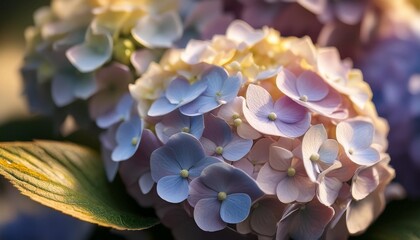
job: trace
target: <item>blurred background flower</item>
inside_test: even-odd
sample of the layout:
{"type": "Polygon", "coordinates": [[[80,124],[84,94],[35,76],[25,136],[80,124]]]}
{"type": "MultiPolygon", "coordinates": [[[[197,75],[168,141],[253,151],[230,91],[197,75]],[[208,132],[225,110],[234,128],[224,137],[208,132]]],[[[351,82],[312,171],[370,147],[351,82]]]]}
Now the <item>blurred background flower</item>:
{"type": "MultiPolygon", "coordinates": [[[[52,240],[61,239],[65,240],[84,239],[93,234],[93,230],[92,225],[81,221],[41,205],[20,194],[18,190],[12,186],[9,182],[0,177],[0,239],[11,240],[27,239],[42,240],[52,240]]],[[[0,125],[15,119],[29,116],[28,108],[23,94],[23,84],[19,70],[22,64],[25,47],[25,40],[23,34],[24,29],[33,22],[32,16],[33,10],[50,2],[47,0],[36,0],[23,3],[26,7],[22,7],[22,1],[0,2],[0,66],[0,87],[0,125]]],[[[6,127],[0,127],[0,133],[2,141],[22,140],[18,133],[14,134],[14,131],[24,129],[16,126],[9,125],[6,127]]],[[[34,132],[35,137],[47,136],[47,129],[43,128],[38,131],[27,129],[29,135],[34,132]]],[[[39,126],[35,124],[28,128],[36,128],[39,126]]]]}

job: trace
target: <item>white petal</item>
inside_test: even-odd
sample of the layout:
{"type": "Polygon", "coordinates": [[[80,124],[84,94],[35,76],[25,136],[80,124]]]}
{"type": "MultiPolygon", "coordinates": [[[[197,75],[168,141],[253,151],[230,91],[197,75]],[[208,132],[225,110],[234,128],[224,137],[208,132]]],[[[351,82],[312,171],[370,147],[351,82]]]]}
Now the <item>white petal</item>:
{"type": "Polygon", "coordinates": [[[181,37],[183,29],[181,20],[178,14],[174,12],[167,12],[160,15],[155,16],[151,15],[147,15],[140,19],[132,30],[132,34],[135,39],[140,43],[147,47],[152,48],[157,47],[168,48],[172,46],[175,40],[181,37]]]}

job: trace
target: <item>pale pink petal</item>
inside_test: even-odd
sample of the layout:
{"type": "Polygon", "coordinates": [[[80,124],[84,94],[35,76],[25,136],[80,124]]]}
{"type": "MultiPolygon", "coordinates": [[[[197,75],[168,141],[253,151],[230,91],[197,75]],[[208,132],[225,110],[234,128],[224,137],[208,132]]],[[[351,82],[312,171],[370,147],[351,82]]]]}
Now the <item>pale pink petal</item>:
{"type": "Polygon", "coordinates": [[[290,151],[281,147],[273,146],[269,148],[269,163],[270,165],[274,170],[287,172],[288,168],[291,166],[291,162],[293,158],[293,153],[290,151]]]}
{"type": "Polygon", "coordinates": [[[130,58],[131,63],[135,69],[137,74],[140,75],[144,73],[147,69],[150,63],[156,60],[157,58],[157,56],[147,49],[141,49],[143,50],[139,50],[133,53],[130,58]]]}
{"type": "Polygon", "coordinates": [[[297,199],[299,195],[299,191],[305,191],[305,189],[299,189],[295,184],[293,177],[286,177],[280,181],[277,186],[276,191],[277,196],[281,202],[286,203],[290,203],[297,200],[297,199]]]}
{"type": "Polygon", "coordinates": [[[317,101],[321,100],[326,97],[329,91],[329,87],[319,75],[312,71],[307,70],[300,75],[296,81],[296,87],[299,94],[299,96],[306,96],[309,102],[310,101],[317,101]]]}
{"type": "Polygon", "coordinates": [[[259,118],[248,109],[244,106],[243,112],[246,119],[250,126],[259,132],[263,134],[275,136],[283,136],[284,134],[279,130],[274,122],[268,119],[268,117],[264,118],[259,118]]]}
{"type": "Polygon", "coordinates": [[[337,125],[336,134],[338,142],[346,148],[355,148],[352,150],[368,148],[372,143],[374,132],[374,128],[372,123],[362,120],[354,119],[341,122],[337,125]]]}
{"type": "Polygon", "coordinates": [[[370,148],[365,149],[360,151],[355,152],[351,155],[349,157],[353,162],[359,165],[363,165],[368,166],[374,165],[376,163],[380,160],[380,156],[379,152],[375,149],[370,147],[370,148]]]}
{"type": "Polygon", "coordinates": [[[206,155],[211,156],[215,154],[216,144],[212,141],[206,138],[202,137],[201,139],[200,137],[200,141],[204,148],[206,155]]]}
{"type": "Polygon", "coordinates": [[[333,177],[323,177],[318,186],[318,188],[317,195],[321,203],[322,203],[327,206],[331,206],[335,201],[343,184],[341,181],[333,177]]]}
{"type": "Polygon", "coordinates": [[[279,71],[279,72],[276,79],[276,84],[280,91],[284,93],[289,96],[297,96],[298,98],[298,92],[296,86],[296,81],[297,77],[291,72],[284,68],[279,71]]]}
{"type": "Polygon", "coordinates": [[[301,204],[295,204],[285,210],[283,217],[278,224],[276,240],[285,239],[289,239],[289,237],[293,239],[320,239],[323,233],[325,228],[331,220],[334,215],[334,209],[330,207],[326,206],[322,204],[315,198],[314,200],[305,205],[301,204]]]}
{"type": "Polygon", "coordinates": [[[247,159],[246,158],[242,158],[241,160],[233,162],[233,164],[232,165],[242,170],[250,176],[252,177],[253,175],[254,167],[252,163],[247,159]]]}
{"type": "Polygon", "coordinates": [[[317,174],[315,170],[314,163],[311,159],[310,161],[311,156],[319,154],[319,150],[325,140],[327,140],[327,134],[325,128],[322,124],[318,124],[311,127],[305,134],[302,141],[302,153],[303,161],[306,172],[311,180],[314,182],[316,181],[317,174]]]}
{"type": "Polygon", "coordinates": [[[273,107],[274,103],[269,93],[263,88],[259,86],[251,84],[248,87],[246,95],[246,101],[248,107],[244,106],[243,111],[245,117],[248,123],[255,129],[260,132],[264,134],[279,136],[285,135],[276,127],[276,121],[273,121],[268,118],[269,113],[273,112],[273,107]]]}
{"type": "Polygon", "coordinates": [[[367,228],[376,218],[383,210],[385,206],[385,199],[382,193],[374,192],[364,199],[359,201],[353,200],[347,210],[346,214],[346,218],[347,228],[350,234],[355,234],[360,233],[366,230],[367,228]]]}
{"type": "Polygon", "coordinates": [[[248,124],[246,123],[241,123],[237,128],[237,134],[241,137],[245,139],[257,139],[261,137],[262,135],[256,130],[248,124]]]}
{"type": "Polygon", "coordinates": [[[233,116],[236,115],[241,116],[242,114],[243,103],[244,105],[245,103],[245,99],[241,96],[239,96],[235,98],[235,99],[228,103],[221,106],[217,114],[217,116],[225,120],[227,123],[232,124],[233,124],[233,116]]]}
{"type": "Polygon", "coordinates": [[[274,105],[274,108],[277,113],[281,113],[282,114],[278,114],[278,119],[283,122],[289,124],[297,123],[298,122],[305,118],[307,111],[305,108],[294,102],[294,101],[287,97],[283,97],[276,101],[274,105]]]}
{"type": "Polygon", "coordinates": [[[316,186],[308,177],[304,176],[295,175],[293,178],[295,188],[299,189],[299,193],[297,199],[296,197],[296,201],[301,202],[308,202],[312,200],[315,195],[316,191],[316,186]]]}
{"type": "Polygon", "coordinates": [[[274,142],[269,138],[263,138],[259,140],[253,145],[253,146],[251,150],[248,154],[248,159],[255,164],[263,164],[269,161],[269,157],[270,147],[274,142]]]}
{"type": "Polygon", "coordinates": [[[236,20],[231,23],[226,31],[226,37],[236,42],[239,46],[244,43],[246,47],[250,47],[262,40],[265,36],[265,34],[263,30],[256,30],[252,28],[249,24],[241,20],[236,20]]]}
{"type": "Polygon", "coordinates": [[[181,59],[185,62],[189,64],[197,64],[201,62],[202,62],[203,57],[205,57],[212,53],[217,54],[210,48],[209,44],[210,45],[208,41],[194,40],[194,39],[189,41],[185,49],[182,53],[181,55],[181,59]]]}
{"type": "Polygon", "coordinates": [[[319,101],[314,102],[310,102],[310,101],[304,103],[304,102],[299,101],[298,103],[300,103],[310,109],[323,115],[328,116],[339,109],[341,102],[341,97],[339,93],[332,89],[331,88],[327,96],[323,99],[319,101]]]}
{"type": "Polygon", "coordinates": [[[339,147],[338,148],[338,143],[336,140],[332,139],[327,139],[321,146],[319,150],[319,154],[321,161],[329,165],[330,165],[337,159],[339,147]]]}
{"type": "Polygon", "coordinates": [[[267,162],[260,170],[260,171],[257,177],[257,182],[259,186],[265,193],[270,194],[276,194],[276,189],[278,184],[282,179],[287,178],[287,173],[275,171],[274,168],[273,170],[267,162]]]}
{"type": "Polygon", "coordinates": [[[275,236],[277,228],[277,223],[282,216],[285,205],[278,201],[278,199],[272,198],[265,198],[257,202],[258,205],[256,206],[251,214],[250,219],[250,223],[251,227],[257,234],[267,236],[275,236]]]}
{"type": "Polygon", "coordinates": [[[379,184],[379,174],[376,168],[374,167],[370,167],[362,169],[356,173],[353,179],[351,191],[353,198],[357,200],[361,200],[367,196],[376,189],[379,184]]]}
{"type": "Polygon", "coordinates": [[[246,94],[246,102],[248,107],[251,112],[255,113],[256,116],[267,118],[267,114],[271,112],[274,105],[274,103],[268,91],[261,87],[253,84],[251,84],[250,86],[249,84],[246,94]]]}
{"type": "Polygon", "coordinates": [[[159,15],[146,15],[141,18],[140,19],[132,30],[131,32],[134,39],[143,45],[149,48],[167,48],[172,46],[175,41],[181,37],[183,28],[181,20],[178,14],[174,12],[167,12],[159,15]]]}

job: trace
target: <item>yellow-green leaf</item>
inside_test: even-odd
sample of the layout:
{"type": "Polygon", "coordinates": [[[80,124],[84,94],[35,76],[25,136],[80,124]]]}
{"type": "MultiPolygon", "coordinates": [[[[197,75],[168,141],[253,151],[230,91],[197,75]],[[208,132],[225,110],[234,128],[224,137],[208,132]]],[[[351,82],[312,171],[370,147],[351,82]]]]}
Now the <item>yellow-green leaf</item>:
{"type": "Polygon", "coordinates": [[[0,143],[0,174],[5,176],[9,180],[24,194],[36,201],[82,220],[104,226],[122,230],[138,230],[150,227],[157,224],[157,219],[152,217],[143,217],[139,215],[139,207],[134,204],[124,191],[123,185],[114,186],[107,181],[100,156],[94,151],[74,144],[50,141],[37,141],[33,142],[22,142],[0,143]]]}

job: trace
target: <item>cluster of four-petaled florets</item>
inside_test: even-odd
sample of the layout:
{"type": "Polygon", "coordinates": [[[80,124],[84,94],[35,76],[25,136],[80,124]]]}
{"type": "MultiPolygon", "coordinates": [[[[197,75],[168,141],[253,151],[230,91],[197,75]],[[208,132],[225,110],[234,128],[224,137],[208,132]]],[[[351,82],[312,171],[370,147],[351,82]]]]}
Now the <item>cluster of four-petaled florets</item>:
{"type": "MultiPolygon", "coordinates": [[[[359,200],[371,193],[380,184],[372,166],[380,160],[379,152],[371,146],[375,129],[370,122],[362,119],[350,119],[342,121],[337,125],[335,133],[336,139],[328,139],[327,131],[323,124],[317,124],[311,127],[311,112],[323,116],[344,116],[339,114],[335,115],[341,103],[341,96],[316,73],[308,70],[304,71],[297,77],[291,72],[285,69],[281,70],[277,76],[277,87],[285,95],[274,101],[266,89],[256,84],[245,85],[240,74],[230,78],[223,68],[212,66],[203,73],[201,78],[192,83],[186,79],[179,77],[171,81],[162,96],[151,104],[148,114],[152,117],[161,117],[155,126],[156,136],[164,145],[156,149],[150,156],[150,169],[146,170],[149,179],[140,184],[143,193],[150,191],[154,183],[157,182],[157,194],[163,199],[172,203],[179,203],[187,200],[194,209],[194,218],[198,226],[205,231],[215,231],[223,229],[228,224],[243,224],[255,211],[251,207],[255,201],[272,204],[273,200],[266,200],[267,196],[276,196],[282,204],[291,204],[271,226],[279,222],[276,234],[305,234],[319,236],[336,213],[333,206],[344,188],[348,189],[347,181],[353,178],[351,198],[359,200]],[[323,219],[321,228],[308,228],[314,231],[302,231],[299,227],[294,233],[284,230],[305,210],[307,215],[302,222],[302,227],[317,218],[323,219]],[[312,207],[322,209],[310,216],[312,207]],[[242,86],[246,91],[245,97],[239,96],[242,86]],[[340,142],[344,153],[340,156],[340,142]],[[374,171],[374,174],[358,174],[374,171]]],[[[131,132],[137,140],[141,134],[141,129],[131,132]]],[[[253,232],[258,230],[260,222],[252,225],[253,232]]],[[[138,146],[139,141],[134,141],[131,146],[138,146]]],[[[266,235],[265,229],[257,234],[266,235]]]]}

